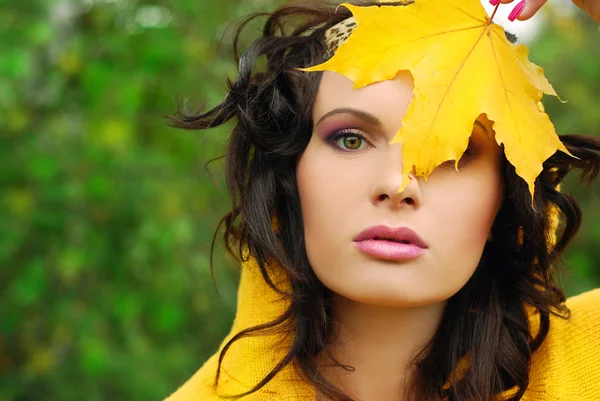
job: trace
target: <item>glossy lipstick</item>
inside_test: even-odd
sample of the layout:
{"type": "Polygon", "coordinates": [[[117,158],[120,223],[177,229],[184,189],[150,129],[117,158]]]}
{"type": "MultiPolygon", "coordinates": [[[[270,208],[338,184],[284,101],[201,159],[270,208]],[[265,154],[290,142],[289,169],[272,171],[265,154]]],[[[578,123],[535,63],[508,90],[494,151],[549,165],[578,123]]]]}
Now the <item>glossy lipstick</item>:
{"type": "Polygon", "coordinates": [[[409,260],[417,257],[423,254],[428,247],[421,237],[412,230],[406,227],[393,228],[385,225],[378,225],[366,229],[354,238],[354,245],[361,251],[371,256],[381,259],[397,261],[409,260]]]}

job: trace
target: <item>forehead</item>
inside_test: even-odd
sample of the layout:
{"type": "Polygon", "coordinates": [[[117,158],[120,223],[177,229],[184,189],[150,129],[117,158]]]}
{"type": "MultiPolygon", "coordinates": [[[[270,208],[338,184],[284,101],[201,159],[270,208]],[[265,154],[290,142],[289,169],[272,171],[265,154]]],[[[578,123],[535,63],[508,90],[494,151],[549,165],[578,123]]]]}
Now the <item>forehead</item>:
{"type": "Polygon", "coordinates": [[[313,121],[318,121],[323,115],[336,108],[356,108],[367,112],[375,116],[385,125],[392,125],[398,127],[413,97],[413,90],[414,86],[411,74],[406,71],[400,71],[394,79],[375,83],[359,89],[353,89],[353,84],[351,80],[335,72],[324,71],[313,108],[313,121]]]}

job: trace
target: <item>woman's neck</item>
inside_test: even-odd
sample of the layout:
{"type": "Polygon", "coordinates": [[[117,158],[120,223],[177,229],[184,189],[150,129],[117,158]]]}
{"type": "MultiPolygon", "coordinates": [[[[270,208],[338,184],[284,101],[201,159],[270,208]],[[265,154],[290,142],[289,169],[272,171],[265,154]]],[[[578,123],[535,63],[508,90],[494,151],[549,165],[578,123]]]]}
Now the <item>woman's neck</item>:
{"type": "MultiPolygon", "coordinates": [[[[412,372],[411,364],[414,358],[431,339],[434,335],[442,318],[446,302],[436,304],[407,308],[386,307],[355,302],[337,295],[334,300],[333,333],[331,343],[327,348],[340,363],[356,368],[353,372],[337,367],[323,356],[319,360],[321,373],[331,383],[343,390],[355,400],[368,401],[375,400],[380,401],[399,400],[406,386],[405,381],[412,372]]],[[[326,399],[317,397],[319,401],[326,399]]]]}

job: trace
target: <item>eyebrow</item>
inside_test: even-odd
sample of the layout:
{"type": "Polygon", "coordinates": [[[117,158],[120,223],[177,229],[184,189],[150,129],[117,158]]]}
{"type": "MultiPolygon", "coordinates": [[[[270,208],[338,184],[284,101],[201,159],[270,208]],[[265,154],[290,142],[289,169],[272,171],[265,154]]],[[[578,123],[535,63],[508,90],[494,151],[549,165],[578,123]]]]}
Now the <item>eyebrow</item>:
{"type": "Polygon", "coordinates": [[[379,119],[373,115],[367,112],[353,108],[349,108],[338,108],[331,111],[322,116],[318,121],[316,125],[321,125],[322,121],[329,117],[334,115],[343,113],[350,114],[371,124],[377,126],[381,126],[381,123],[379,119]]]}
{"type": "MultiPolygon", "coordinates": [[[[350,114],[371,124],[377,126],[381,126],[381,123],[379,119],[373,115],[367,112],[358,109],[346,107],[344,108],[338,108],[330,111],[321,117],[317,122],[316,126],[320,125],[325,119],[331,116],[338,114],[344,114],[342,113],[350,114]]],[[[475,119],[474,124],[480,126],[489,136],[489,132],[486,126],[481,122],[475,119]]]]}

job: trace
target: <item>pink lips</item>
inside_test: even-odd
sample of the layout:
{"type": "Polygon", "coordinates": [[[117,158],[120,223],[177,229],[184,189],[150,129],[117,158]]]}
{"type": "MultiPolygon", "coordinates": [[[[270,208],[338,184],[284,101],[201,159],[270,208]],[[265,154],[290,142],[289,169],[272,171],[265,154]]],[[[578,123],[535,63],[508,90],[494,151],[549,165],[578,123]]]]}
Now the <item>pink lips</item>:
{"type": "Polygon", "coordinates": [[[421,237],[412,230],[406,227],[394,228],[382,225],[378,225],[369,228],[363,231],[354,239],[354,243],[358,249],[369,255],[382,259],[399,261],[413,259],[423,254],[428,247],[421,237]]]}

